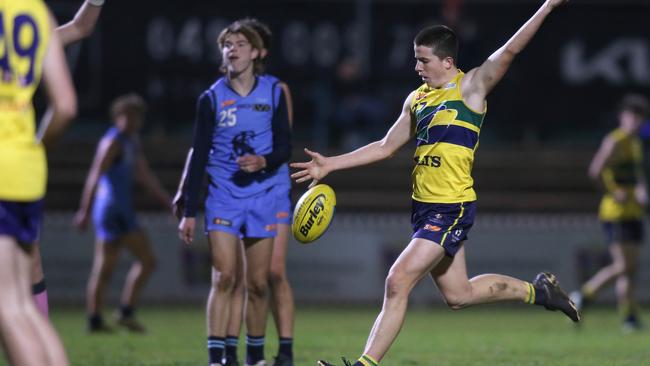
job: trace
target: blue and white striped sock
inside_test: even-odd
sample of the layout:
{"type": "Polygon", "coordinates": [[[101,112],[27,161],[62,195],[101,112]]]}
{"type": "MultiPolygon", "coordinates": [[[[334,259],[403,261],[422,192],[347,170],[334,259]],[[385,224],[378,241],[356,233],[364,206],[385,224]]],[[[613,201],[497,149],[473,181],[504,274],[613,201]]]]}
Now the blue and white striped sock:
{"type": "Polygon", "coordinates": [[[246,344],[247,342],[247,351],[246,362],[249,364],[255,364],[260,361],[264,359],[264,351],[265,337],[264,335],[260,336],[255,336],[247,335],[246,344]]]}
{"type": "Polygon", "coordinates": [[[226,357],[235,360],[237,359],[237,354],[238,340],[239,340],[237,336],[234,336],[228,335],[225,340],[225,351],[226,357]]]}
{"type": "Polygon", "coordinates": [[[209,356],[209,360],[210,364],[221,364],[224,357],[225,341],[224,337],[209,336],[207,341],[207,345],[209,356]]]}

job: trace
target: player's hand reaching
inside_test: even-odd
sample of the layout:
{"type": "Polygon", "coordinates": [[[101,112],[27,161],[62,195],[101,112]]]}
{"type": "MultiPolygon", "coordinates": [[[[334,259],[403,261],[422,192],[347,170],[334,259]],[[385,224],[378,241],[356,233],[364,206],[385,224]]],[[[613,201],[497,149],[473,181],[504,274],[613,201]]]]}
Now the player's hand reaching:
{"type": "Polygon", "coordinates": [[[189,245],[193,242],[196,220],[194,217],[183,217],[178,227],[179,237],[185,244],[189,245]]]}
{"type": "Polygon", "coordinates": [[[238,157],[236,161],[242,171],[249,173],[256,172],[265,168],[266,166],[266,160],[263,156],[255,155],[245,155],[245,156],[238,157]]]}
{"type": "Polygon", "coordinates": [[[309,186],[309,188],[314,186],[329,173],[328,169],[326,167],[328,158],[316,152],[312,152],[306,148],[304,150],[306,154],[310,156],[312,160],[308,162],[290,163],[291,168],[303,169],[297,172],[292,174],[290,178],[294,179],[297,183],[302,183],[311,179],[312,181],[309,186]]]}

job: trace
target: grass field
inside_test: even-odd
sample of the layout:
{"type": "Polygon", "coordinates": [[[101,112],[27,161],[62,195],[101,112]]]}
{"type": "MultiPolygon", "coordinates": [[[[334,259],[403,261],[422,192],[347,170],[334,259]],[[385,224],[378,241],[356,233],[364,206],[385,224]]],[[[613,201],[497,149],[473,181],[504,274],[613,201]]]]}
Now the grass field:
{"type": "MultiPolygon", "coordinates": [[[[538,366],[546,365],[569,366],[631,366],[650,365],[650,331],[624,335],[620,330],[617,313],[609,309],[596,309],[588,314],[581,329],[576,329],[559,314],[523,306],[485,306],[456,312],[440,307],[410,310],[404,329],[381,365],[425,365],[448,366],[507,365],[538,366]]],[[[113,335],[87,335],[84,330],[85,320],[81,310],[53,310],[52,318],[63,339],[73,365],[207,365],[205,346],[204,316],[201,307],[164,307],[158,310],[142,309],[141,319],[149,328],[149,334],[141,336],[121,332],[113,335]]],[[[298,312],[296,319],[295,359],[297,366],[314,365],[317,359],[323,358],[338,363],[341,354],[355,359],[362,350],[377,310],[372,308],[308,308],[298,312]]],[[[267,359],[271,359],[276,350],[276,337],[270,321],[266,351],[267,359]]],[[[243,338],[240,342],[240,356],[245,348],[243,338]]],[[[650,319],[650,314],[646,313],[644,319],[650,319]]]]}

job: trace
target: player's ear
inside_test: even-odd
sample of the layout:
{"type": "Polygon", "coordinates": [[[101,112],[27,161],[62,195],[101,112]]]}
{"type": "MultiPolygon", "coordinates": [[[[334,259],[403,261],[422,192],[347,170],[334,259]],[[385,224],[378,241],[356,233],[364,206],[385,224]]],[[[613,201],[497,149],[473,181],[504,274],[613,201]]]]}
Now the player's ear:
{"type": "Polygon", "coordinates": [[[255,48],[254,47],[251,53],[252,59],[261,59],[263,57],[259,49],[255,48]]]}
{"type": "Polygon", "coordinates": [[[446,69],[450,69],[454,67],[454,59],[451,57],[445,57],[443,60],[443,65],[445,68],[446,69]]]}

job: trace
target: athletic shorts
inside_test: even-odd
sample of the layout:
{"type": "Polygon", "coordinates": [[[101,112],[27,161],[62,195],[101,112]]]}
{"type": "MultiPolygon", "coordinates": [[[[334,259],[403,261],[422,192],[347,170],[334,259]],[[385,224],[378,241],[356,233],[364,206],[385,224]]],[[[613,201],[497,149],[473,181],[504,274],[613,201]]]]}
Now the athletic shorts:
{"type": "Polygon", "coordinates": [[[412,222],[413,233],[412,238],[420,238],[430,240],[441,246],[445,251],[447,256],[452,257],[457,253],[463,241],[467,239],[467,235],[474,223],[476,205],[475,201],[469,202],[447,204],[427,203],[412,200],[412,222]]]}
{"type": "Polygon", "coordinates": [[[0,235],[7,235],[15,238],[18,243],[23,244],[33,244],[38,238],[42,223],[43,201],[39,200],[31,202],[20,202],[0,200],[0,235]]]}
{"type": "Polygon", "coordinates": [[[601,222],[605,237],[608,245],[615,242],[619,243],[634,244],[641,244],[643,240],[643,222],[640,220],[628,220],[630,221],[607,222],[601,222]]]}
{"type": "Polygon", "coordinates": [[[276,207],[277,195],[272,188],[268,190],[251,197],[241,198],[234,197],[224,190],[217,191],[215,195],[209,195],[206,201],[205,208],[205,223],[206,233],[212,231],[219,231],[229,233],[236,236],[251,238],[264,238],[276,236],[277,211],[276,207]]]}
{"type": "Polygon", "coordinates": [[[101,202],[95,202],[93,209],[93,222],[95,229],[96,237],[105,242],[113,241],[129,233],[139,230],[139,226],[136,217],[134,209],[126,207],[121,207],[117,205],[105,204],[101,202]]]}
{"type": "Polygon", "coordinates": [[[277,201],[276,203],[277,207],[276,212],[276,216],[277,224],[285,224],[290,225],[292,221],[292,213],[291,190],[291,186],[278,185],[273,189],[276,193],[277,201]]]}

